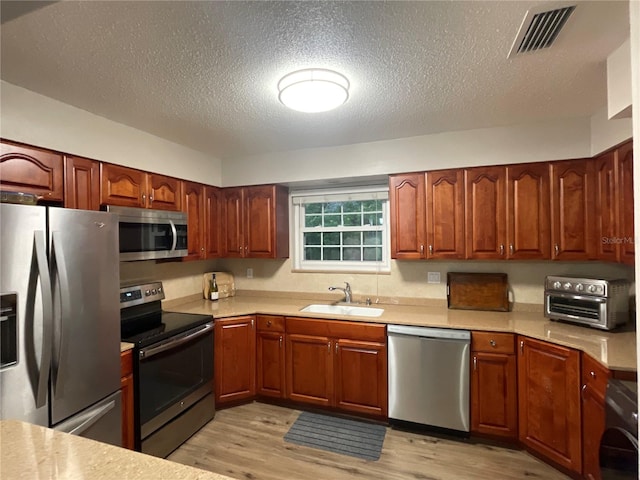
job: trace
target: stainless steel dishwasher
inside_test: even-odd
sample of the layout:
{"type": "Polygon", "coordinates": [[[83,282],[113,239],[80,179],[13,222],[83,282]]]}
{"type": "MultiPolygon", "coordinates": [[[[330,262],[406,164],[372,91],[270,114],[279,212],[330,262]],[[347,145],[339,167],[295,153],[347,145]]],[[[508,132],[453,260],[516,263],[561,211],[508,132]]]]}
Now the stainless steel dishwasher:
{"type": "Polygon", "coordinates": [[[469,433],[469,393],[470,331],[396,325],[389,325],[387,330],[388,334],[388,358],[389,418],[391,422],[398,421],[409,422],[469,433]]]}

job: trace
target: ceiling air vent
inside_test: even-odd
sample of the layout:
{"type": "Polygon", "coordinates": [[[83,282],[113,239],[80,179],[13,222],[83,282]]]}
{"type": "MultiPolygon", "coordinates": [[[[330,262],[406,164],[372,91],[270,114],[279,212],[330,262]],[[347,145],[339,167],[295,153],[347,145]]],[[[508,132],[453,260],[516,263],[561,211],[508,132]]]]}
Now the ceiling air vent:
{"type": "Polygon", "coordinates": [[[518,33],[507,58],[511,58],[517,55],[550,47],[563,27],[576,6],[573,5],[542,12],[528,11],[521,25],[518,33]]]}

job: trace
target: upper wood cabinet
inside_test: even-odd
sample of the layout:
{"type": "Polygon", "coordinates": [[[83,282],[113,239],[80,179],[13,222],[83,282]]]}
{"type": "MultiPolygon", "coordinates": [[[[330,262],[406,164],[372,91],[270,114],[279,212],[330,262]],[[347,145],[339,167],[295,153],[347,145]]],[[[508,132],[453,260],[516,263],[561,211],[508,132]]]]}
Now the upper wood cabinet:
{"type": "Polygon", "coordinates": [[[465,180],[466,194],[465,201],[466,223],[465,227],[466,245],[466,258],[481,259],[506,258],[506,213],[505,188],[506,172],[504,167],[479,167],[465,169],[465,180]]]}
{"type": "Polygon", "coordinates": [[[556,162],[551,162],[551,230],[552,258],[556,260],[587,260],[595,257],[595,244],[594,240],[595,230],[595,196],[594,163],[588,159],[556,162]]]}
{"type": "Polygon", "coordinates": [[[187,256],[182,258],[183,261],[196,260],[205,258],[205,238],[206,232],[205,228],[204,207],[204,186],[198,183],[185,181],[183,184],[183,190],[182,209],[187,215],[187,234],[188,244],[187,249],[188,253],[187,256]]]}
{"type": "Polygon", "coordinates": [[[398,259],[418,259],[425,258],[425,207],[425,173],[412,173],[414,174],[390,175],[389,182],[390,219],[391,237],[391,258],[398,259]]]}
{"type": "Polygon", "coordinates": [[[548,163],[535,163],[531,164],[508,165],[506,169],[507,195],[507,246],[506,258],[511,259],[550,259],[550,207],[549,194],[550,184],[548,163]]]}
{"type": "Polygon", "coordinates": [[[175,178],[157,174],[149,173],[134,169],[106,163],[101,163],[101,204],[180,211],[182,196],[182,182],[175,178]]]}
{"type": "Polygon", "coordinates": [[[253,398],[256,392],[255,385],[256,337],[255,322],[253,315],[215,320],[214,335],[214,360],[215,394],[216,405],[227,403],[232,403],[253,398]]]}
{"type": "Polygon", "coordinates": [[[222,231],[224,227],[222,211],[223,203],[223,196],[220,188],[209,186],[204,186],[204,244],[205,254],[204,259],[216,258],[222,256],[222,231]]]}
{"type": "Polygon", "coordinates": [[[430,259],[465,259],[465,236],[464,215],[465,211],[464,194],[464,172],[461,168],[456,170],[433,171],[426,174],[426,228],[427,248],[426,257],[430,259]]]}
{"type": "Polygon", "coordinates": [[[616,155],[618,163],[618,174],[617,189],[619,223],[618,226],[618,234],[621,238],[621,242],[618,245],[618,261],[631,265],[635,263],[635,250],[634,246],[635,242],[634,231],[634,199],[633,176],[633,143],[629,142],[616,149],[616,155]]]}
{"type": "Polygon", "coordinates": [[[617,261],[618,251],[618,245],[616,241],[618,234],[618,171],[618,164],[615,150],[593,160],[593,165],[595,181],[595,229],[594,236],[596,257],[601,260],[608,261],[617,261]]]}
{"type": "Polygon", "coordinates": [[[35,194],[47,201],[60,202],[64,201],[63,172],[63,156],[59,153],[21,144],[0,140],[0,185],[3,190],[35,194]]]}
{"type": "Polygon", "coordinates": [[[288,206],[288,195],[286,187],[271,185],[266,186],[240,187],[223,189],[224,241],[224,257],[270,258],[287,258],[289,253],[288,206]]]}
{"type": "Polygon", "coordinates": [[[580,374],[580,356],[578,351],[522,336],[518,336],[518,345],[519,355],[518,362],[519,439],[523,444],[561,466],[580,474],[582,469],[580,374]]]}
{"type": "Polygon", "coordinates": [[[69,208],[89,210],[100,210],[100,169],[99,162],[92,160],[68,155],[64,157],[64,176],[65,184],[64,207],[69,208]]]}

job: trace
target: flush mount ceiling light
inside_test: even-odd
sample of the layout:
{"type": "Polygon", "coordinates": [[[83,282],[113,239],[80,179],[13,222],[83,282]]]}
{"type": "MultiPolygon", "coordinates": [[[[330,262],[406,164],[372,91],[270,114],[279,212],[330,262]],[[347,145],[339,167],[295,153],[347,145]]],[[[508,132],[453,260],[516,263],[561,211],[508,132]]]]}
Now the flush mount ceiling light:
{"type": "Polygon", "coordinates": [[[304,69],[287,74],[278,82],[279,100],[286,106],[297,111],[312,113],[328,111],[336,108],[346,102],[350,85],[348,79],[342,74],[326,69],[304,69]]]}

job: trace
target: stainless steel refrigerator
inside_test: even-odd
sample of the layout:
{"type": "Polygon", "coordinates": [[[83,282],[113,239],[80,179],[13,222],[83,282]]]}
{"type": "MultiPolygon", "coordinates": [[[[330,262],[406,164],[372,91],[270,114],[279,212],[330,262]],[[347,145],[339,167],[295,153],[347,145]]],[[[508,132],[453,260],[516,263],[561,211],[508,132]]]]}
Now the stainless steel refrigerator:
{"type": "Polygon", "coordinates": [[[1,298],[0,329],[0,418],[21,420],[117,445],[121,445],[119,274],[118,230],[117,217],[110,213],[37,206],[0,204],[0,292],[1,298]]]}

